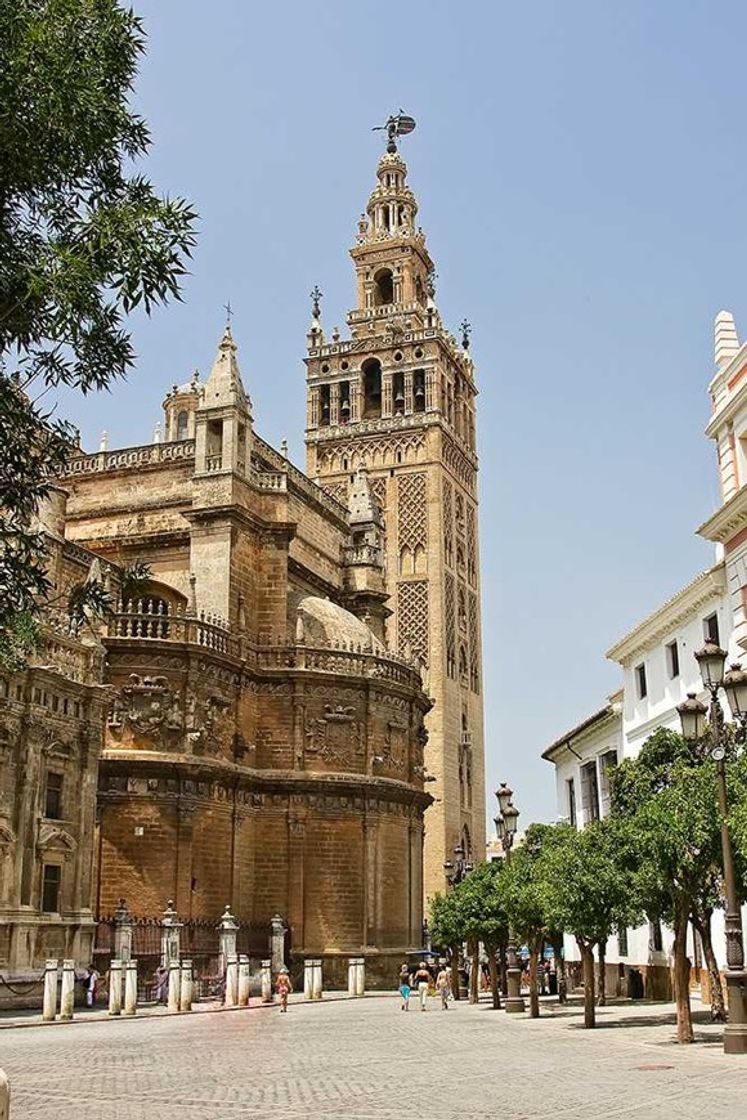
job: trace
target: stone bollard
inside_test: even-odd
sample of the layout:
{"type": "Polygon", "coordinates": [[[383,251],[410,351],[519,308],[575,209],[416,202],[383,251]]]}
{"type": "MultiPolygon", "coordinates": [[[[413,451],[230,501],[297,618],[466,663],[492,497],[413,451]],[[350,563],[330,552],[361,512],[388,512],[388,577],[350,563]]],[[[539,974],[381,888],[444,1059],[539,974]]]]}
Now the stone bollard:
{"type": "Polygon", "coordinates": [[[122,993],[123,965],[121,960],[116,959],[112,959],[110,964],[109,981],[109,1000],[108,1011],[110,1016],[117,1016],[121,1014],[122,1002],[122,993]]]}
{"type": "Polygon", "coordinates": [[[190,1012],[192,1008],[193,988],[193,981],[192,962],[189,958],[181,961],[180,980],[179,1009],[182,1012],[190,1012]]]}
{"type": "Polygon", "coordinates": [[[248,956],[240,954],[238,958],[238,997],[237,1001],[239,1007],[247,1007],[249,1003],[250,991],[250,964],[248,956]]]}
{"type": "Polygon", "coordinates": [[[233,1007],[237,1005],[238,991],[238,960],[235,952],[227,955],[226,961],[225,980],[224,1006],[229,1007],[233,1007]]]}
{"type": "Polygon", "coordinates": [[[304,960],[304,999],[309,1000],[313,998],[313,978],[315,962],[312,958],[308,958],[304,960]]]}
{"type": "Polygon", "coordinates": [[[180,931],[183,925],[178,920],[173,901],[169,900],[161,922],[161,965],[167,969],[175,960],[178,964],[180,957],[180,931]]]}
{"type": "Polygon", "coordinates": [[[271,960],[263,960],[261,963],[261,998],[263,1003],[273,1003],[272,981],[271,960]]]}
{"type": "Polygon", "coordinates": [[[167,1009],[170,1013],[175,1013],[179,1011],[180,1007],[180,961],[171,960],[168,967],[169,971],[169,979],[167,1009]]]}
{"type": "Polygon", "coordinates": [[[62,978],[60,998],[60,1020],[72,1020],[74,1012],[75,961],[71,959],[63,960],[62,971],[62,978]]]}
{"type": "Polygon", "coordinates": [[[351,997],[358,997],[363,995],[365,986],[364,969],[364,958],[350,958],[348,970],[348,995],[351,997]]]}
{"type": "Polygon", "coordinates": [[[125,965],[130,960],[132,953],[133,930],[134,924],[131,914],[124,898],[120,898],[114,914],[114,934],[113,957],[122,960],[125,965]]]}
{"type": "Polygon", "coordinates": [[[136,1015],[138,991],[137,961],[130,958],[125,963],[124,1004],[124,1015],[136,1015]]]}
{"type": "Polygon", "coordinates": [[[321,958],[313,961],[312,982],[312,991],[311,998],[315,1000],[322,998],[323,991],[322,962],[321,958]]]}
{"type": "Polygon", "coordinates": [[[43,1006],[42,1017],[43,1021],[54,1021],[56,1016],[58,973],[58,963],[57,959],[47,959],[45,965],[43,997],[43,1006]]]}
{"type": "Polygon", "coordinates": [[[6,1074],[0,1069],[0,1120],[9,1120],[10,1110],[10,1086],[6,1074]]]}

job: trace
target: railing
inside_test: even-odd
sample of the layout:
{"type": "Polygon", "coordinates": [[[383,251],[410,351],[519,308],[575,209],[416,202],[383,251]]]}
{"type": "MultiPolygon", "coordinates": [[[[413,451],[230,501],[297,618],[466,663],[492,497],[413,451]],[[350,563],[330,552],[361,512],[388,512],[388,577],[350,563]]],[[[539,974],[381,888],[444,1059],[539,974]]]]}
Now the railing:
{"type": "Polygon", "coordinates": [[[239,656],[239,642],[231,634],[226,621],[215,615],[202,613],[198,616],[188,616],[184,614],[168,612],[165,601],[148,599],[128,602],[120,606],[110,619],[108,629],[108,636],[114,638],[153,639],[193,644],[221,653],[239,656]]]}
{"type": "Polygon", "coordinates": [[[287,491],[287,475],[283,472],[259,471],[254,471],[251,476],[251,479],[258,489],[279,492],[287,491]]]}
{"type": "Polygon", "coordinates": [[[257,645],[241,639],[232,632],[225,621],[217,616],[203,614],[198,617],[168,612],[163,601],[139,600],[129,602],[111,616],[108,626],[108,637],[114,639],[153,640],[190,644],[232,657],[260,671],[273,671],[290,669],[383,679],[415,688],[420,687],[420,671],[415,663],[391,653],[381,654],[369,652],[354,643],[318,644],[291,643],[280,645],[257,645]]]}
{"type": "Polygon", "coordinates": [[[380,566],[383,562],[383,556],[382,549],[377,546],[365,544],[365,545],[352,546],[346,547],[343,551],[343,560],[345,564],[349,566],[356,565],[373,565],[380,566]]]}
{"type": "Polygon", "coordinates": [[[319,503],[338,518],[347,519],[347,508],[319,486],[313,482],[287,459],[255,433],[253,440],[256,455],[260,461],[259,472],[264,474],[265,463],[279,473],[283,473],[304,495],[319,503]]]}
{"type": "Polygon", "coordinates": [[[219,471],[222,467],[222,455],[208,455],[205,460],[206,464],[206,471],[219,471]]]}
{"type": "Polygon", "coordinates": [[[138,467],[181,460],[189,460],[195,456],[195,440],[182,440],[167,443],[153,444],[122,449],[111,452],[103,451],[90,455],[83,455],[72,458],[61,468],[60,475],[66,477],[100,472],[124,468],[138,467]]]}
{"type": "Polygon", "coordinates": [[[34,667],[51,669],[78,683],[90,683],[99,678],[96,661],[101,655],[101,648],[81,641],[78,635],[79,626],[66,612],[51,608],[47,608],[40,617],[41,631],[38,645],[30,659],[30,664],[34,667]]]}

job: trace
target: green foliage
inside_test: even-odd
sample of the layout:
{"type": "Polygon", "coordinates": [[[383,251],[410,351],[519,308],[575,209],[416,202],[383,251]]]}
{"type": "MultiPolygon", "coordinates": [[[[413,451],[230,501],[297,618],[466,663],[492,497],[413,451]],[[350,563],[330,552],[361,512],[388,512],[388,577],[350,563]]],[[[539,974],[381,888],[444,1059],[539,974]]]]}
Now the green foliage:
{"type": "Polygon", "coordinates": [[[143,594],[152,577],[152,570],[146,562],[138,559],[121,569],[120,584],[120,593],[123,602],[143,594]]]}
{"type": "Polygon", "coordinates": [[[431,898],[429,910],[429,926],[432,940],[435,945],[444,949],[460,944],[466,936],[462,922],[458,901],[454,890],[446,893],[438,893],[431,898]]]}
{"type": "Polygon", "coordinates": [[[115,0],[0,0],[0,383],[0,635],[8,631],[15,615],[34,610],[48,587],[44,570],[43,537],[28,527],[53,473],[75,443],[75,431],[38,404],[46,390],[64,384],[85,392],[105,388],[130,370],[135,357],[124,316],[140,305],[146,312],[178,295],[194,241],[195,212],[184,200],[160,197],[148,181],[132,170],[151,145],[147,125],[130,107],[137,66],[146,44],[140,20],[115,0]]]}
{"type": "Polygon", "coordinates": [[[512,853],[511,858],[506,866],[503,887],[506,910],[514,930],[520,939],[531,945],[539,943],[554,930],[555,917],[550,907],[552,883],[548,871],[552,854],[563,847],[570,835],[575,835],[575,831],[569,825],[550,825],[534,823],[525,832],[524,843],[512,853]]]}
{"type": "Polygon", "coordinates": [[[625,759],[614,772],[612,786],[612,819],[622,827],[620,851],[633,875],[635,892],[647,914],[674,924],[677,914],[720,904],[721,843],[715,768],[710,760],[703,761],[694,748],[675,732],[661,729],[648,739],[636,759],[625,759]]]}
{"type": "Polygon", "coordinates": [[[27,658],[37,646],[39,638],[39,625],[37,619],[29,612],[23,612],[13,616],[12,624],[0,633],[0,669],[10,673],[18,672],[25,666],[27,658]]]}
{"type": "Polygon", "coordinates": [[[618,926],[636,925],[642,917],[633,888],[633,871],[624,858],[625,836],[620,826],[608,819],[591,823],[581,831],[565,827],[561,843],[555,844],[545,859],[545,904],[548,925],[573,934],[579,943],[591,947],[607,940],[618,926]]]}
{"type": "Polygon", "coordinates": [[[112,612],[112,600],[109,591],[97,579],[87,579],[86,581],[74,585],[69,592],[67,609],[70,617],[73,629],[76,630],[85,623],[90,616],[102,617],[112,612]]]}

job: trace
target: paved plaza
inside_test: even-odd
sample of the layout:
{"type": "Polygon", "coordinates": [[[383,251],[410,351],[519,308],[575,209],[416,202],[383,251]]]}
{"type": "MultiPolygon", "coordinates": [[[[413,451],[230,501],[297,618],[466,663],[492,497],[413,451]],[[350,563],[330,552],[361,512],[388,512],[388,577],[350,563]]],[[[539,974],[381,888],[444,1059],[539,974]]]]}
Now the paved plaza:
{"type": "Polygon", "coordinates": [[[406,1116],[411,1120],[546,1120],[626,1120],[720,1119],[747,1115],[747,1059],[728,1058],[721,1052],[718,1029],[698,1025],[698,1044],[684,1049],[675,1045],[671,1005],[602,1009],[599,1029],[587,1033],[580,1028],[580,1008],[559,1009],[536,1021],[507,1016],[484,1003],[475,1008],[460,1002],[443,1014],[432,1001],[427,1013],[399,1011],[396,998],[374,997],[296,1005],[284,1016],[275,1008],[221,1013],[27,1027],[0,1031],[0,1058],[13,1087],[12,1120],[158,1120],[169,1115],[191,1120],[294,1120],[336,1117],[345,1120],[389,1120],[406,1116]]]}

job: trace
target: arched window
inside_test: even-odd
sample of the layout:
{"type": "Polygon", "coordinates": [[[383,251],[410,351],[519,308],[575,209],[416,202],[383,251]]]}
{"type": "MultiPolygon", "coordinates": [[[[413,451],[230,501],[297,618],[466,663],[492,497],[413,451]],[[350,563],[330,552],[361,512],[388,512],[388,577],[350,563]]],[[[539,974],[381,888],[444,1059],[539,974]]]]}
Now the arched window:
{"type": "Polygon", "coordinates": [[[189,414],[183,410],[177,414],[176,439],[179,440],[184,440],[188,438],[189,430],[189,414]]]}
{"type": "Polygon", "coordinates": [[[374,275],[374,281],[373,298],[374,306],[380,306],[392,303],[394,295],[393,282],[393,276],[391,270],[387,269],[381,269],[374,275]]]}
{"type": "Polygon", "coordinates": [[[363,379],[364,401],[363,418],[376,418],[381,416],[381,397],[382,389],[381,384],[382,378],[380,362],[376,359],[372,358],[364,362],[362,367],[363,379]]]}

